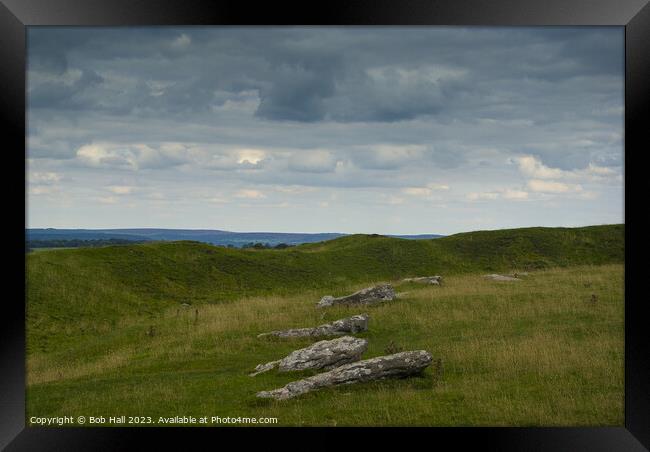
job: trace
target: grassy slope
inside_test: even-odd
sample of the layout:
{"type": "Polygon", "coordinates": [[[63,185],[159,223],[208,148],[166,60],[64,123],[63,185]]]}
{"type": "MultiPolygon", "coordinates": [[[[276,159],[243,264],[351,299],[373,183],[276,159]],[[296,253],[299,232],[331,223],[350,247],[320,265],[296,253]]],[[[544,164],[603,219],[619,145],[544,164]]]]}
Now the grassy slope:
{"type": "Polygon", "coordinates": [[[365,358],[382,355],[391,341],[405,349],[427,349],[443,362],[443,378],[435,379],[431,368],[417,378],[354,385],[323,390],[284,403],[255,399],[255,391],[278,387],[309,372],[288,375],[272,372],[252,378],[246,376],[256,364],[277,359],[297,348],[308,345],[312,340],[266,340],[255,338],[260,331],[312,325],[361,312],[358,308],[339,307],[323,311],[313,308],[320,291],[308,290],[302,295],[258,297],[199,307],[199,322],[194,321],[194,310],[171,308],[146,321],[133,318],[100,335],[91,336],[69,348],[50,353],[31,354],[28,361],[27,416],[79,415],[210,416],[277,417],[281,425],[623,425],[623,265],[616,264],[536,271],[519,283],[501,283],[483,279],[480,275],[451,275],[443,287],[425,287],[414,284],[397,285],[406,296],[388,304],[362,309],[371,315],[370,330],[359,335],[370,339],[365,358]],[[596,303],[589,302],[592,293],[598,296],[596,303]]]}
{"type": "Polygon", "coordinates": [[[224,302],[255,295],[286,295],[309,289],[321,289],[334,295],[343,294],[349,284],[429,274],[451,275],[460,273],[542,268],[558,266],[623,262],[623,224],[582,228],[534,228],[466,233],[438,239],[417,241],[376,236],[358,235],[282,250],[251,250],[229,249],[193,242],[166,242],[137,245],[50,251],[27,256],[28,350],[50,351],[88,334],[103,333],[127,316],[154,315],[164,309],[184,302],[195,304],[224,302]]]}

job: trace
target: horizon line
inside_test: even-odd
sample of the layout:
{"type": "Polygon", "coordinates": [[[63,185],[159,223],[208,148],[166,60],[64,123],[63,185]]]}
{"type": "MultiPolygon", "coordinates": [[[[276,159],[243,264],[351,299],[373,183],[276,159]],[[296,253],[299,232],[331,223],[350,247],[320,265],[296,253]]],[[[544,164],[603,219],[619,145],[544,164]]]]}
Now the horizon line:
{"type": "Polygon", "coordinates": [[[311,235],[328,234],[351,235],[361,234],[364,235],[370,235],[374,234],[390,236],[405,236],[436,235],[445,236],[469,232],[490,231],[516,229],[541,228],[579,228],[595,226],[621,225],[625,225],[624,221],[619,223],[607,223],[591,224],[575,226],[529,226],[511,227],[488,229],[474,229],[454,232],[445,234],[437,232],[409,233],[387,233],[365,232],[308,232],[266,231],[261,230],[247,231],[236,231],[224,229],[190,228],[141,227],[125,227],[87,228],[83,227],[71,228],[65,227],[61,228],[49,227],[25,227],[25,231],[38,229],[45,230],[74,230],[105,231],[110,230],[114,231],[125,230],[155,230],[178,231],[215,232],[221,232],[241,234],[294,234],[311,235]]]}

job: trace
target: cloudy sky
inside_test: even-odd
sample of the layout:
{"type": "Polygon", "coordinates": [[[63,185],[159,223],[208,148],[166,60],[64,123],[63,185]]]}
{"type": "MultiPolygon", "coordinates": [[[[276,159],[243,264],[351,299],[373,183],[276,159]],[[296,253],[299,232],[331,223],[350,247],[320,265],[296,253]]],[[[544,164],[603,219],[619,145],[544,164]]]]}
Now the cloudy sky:
{"type": "Polygon", "coordinates": [[[574,226],[623,222],[624,28],[332,27],[269,28],[211,27],[90,28],[30,27],[28,33],[27,227],[88,228],[146,227],[223,229],[238,231],[388,233],[442,233],[529,226],[574,226]]]}

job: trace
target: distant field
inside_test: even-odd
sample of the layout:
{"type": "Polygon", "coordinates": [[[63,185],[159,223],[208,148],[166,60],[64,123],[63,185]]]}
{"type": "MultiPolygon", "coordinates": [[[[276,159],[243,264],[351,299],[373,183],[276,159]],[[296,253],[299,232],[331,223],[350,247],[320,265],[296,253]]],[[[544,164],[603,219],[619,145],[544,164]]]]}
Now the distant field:
{"type": "MultiPolygon", "coordinates": [[[[31,352],[28,356],[27,414],[40,416],[69,415],[139,415],[154,416],[195,415],[277,417],[282,425],[623,425],[623,313],[623,266],[619,264],[543,270],[532,273],[522,282],[508,283],[485,280],[478,274],[448,276],[443,287],[424,287],[410,283],[397,286],[406,296],[383,306],[362,308],[336,308],[322,312],[313,306],[324,292],[311,290],[300,295],[259,297],[200,307],[197,324],[194,309],[168,308],[146,319],[126,317],[113,323],[107,321],[104,332],[52,353],[31,352]],[[292,350],[309,344],[311,340],[275,341],[255,338],[257,333],[282,328],[314,325],[364,311],[371,315],[370,331],[359,335],[370,340],[366,358],[384,354],[390,342],[405,349],[426,349],[443,362],[443,376],[436,381],[430,368],[422,377],[325,389],[284,403],[255,399],[256,391],[278,387],[309,372],[290,375],[272,372],[252,378],[247,376],[256,364],[280,358],[292,350]],[[590,302],[592,293],[598,295],[595,303],[590,302]]],[[[346,287],[349,291],[372,282],[346,287]]]]}

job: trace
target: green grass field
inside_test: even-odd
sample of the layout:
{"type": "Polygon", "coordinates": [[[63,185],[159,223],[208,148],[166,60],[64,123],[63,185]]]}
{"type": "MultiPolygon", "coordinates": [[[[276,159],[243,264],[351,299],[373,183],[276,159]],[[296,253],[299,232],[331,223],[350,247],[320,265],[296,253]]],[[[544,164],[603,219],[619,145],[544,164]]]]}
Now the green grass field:
{"type": "Polygon", "coordinates": [[[623,425],[623,347],[624,343],[623,252],[623,225],[573,229],[538,228],[471,233],[423,242],[368,236],[355,236],[283,250],[233,250],[185,242],[53,251],[27,256],[27,416],[164,416],[277,417],[280,425],[623,425]],[[442,375],[429,368],[421,377],[330,388],[284,402],[255,399],[256,391],[275,388],[311,373],[247,375],[257,364],[274,360],[313,341],[257,339],[258,332],[314,325],[366,311],[371,315],[369,331],[358,335],[370,340],[365,359],[397,349],[426,349],[443,362],[442,375]],[[393,302],[373,307],[315,309],[315,303],[325,294],[341,295],[380,281],[392,281],[402,296],[393,302]],[[529,270],[526,280],[512,283],[485,280],[483,272],[529,270]],[[436,273],[446,276],[442,288],[399,282],[402,277],[436,273]]]}

